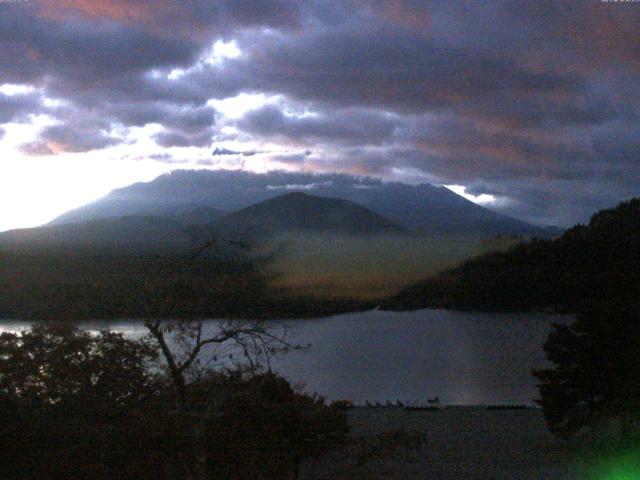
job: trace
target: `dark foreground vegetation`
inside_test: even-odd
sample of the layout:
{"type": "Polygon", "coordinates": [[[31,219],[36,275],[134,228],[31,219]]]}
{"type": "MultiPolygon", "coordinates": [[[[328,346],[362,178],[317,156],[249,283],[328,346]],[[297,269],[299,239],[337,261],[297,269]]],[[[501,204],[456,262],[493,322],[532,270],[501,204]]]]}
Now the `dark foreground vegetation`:
{"type": "MultiPolygon", "coordinates": [[[[92,334],[79,332],[69,325],[49,323],[19,334],[0,334],[0,479],[241,479],[332,479],[495,478],[496,473],[508,478],[563,478],[570,479],[635,478],[639,462],[636,449],[621,449],[616,440],[562,442],[547,432],[538,409],[513,406],[435,408],[424,411],[412,411],[395,406],[377,408],[351,407],[346,401],[328,405],[322,399],[297,392],[285,380],[267,372],[244,371],[204,372],[187,383],[185,403],[175,395],[174,385],[157,359],[162,356],[150,341],[133,341],[111,332],[92,334]]],[[[569,359],[557,367],[559,391],[547,396],[562,398],[567,418],[587,419],[585,409],[594,404],[596,412],[620,408],[619,418],[638,410],[628,401],[638,385],[633,363],[620,363],[638,357],[628,348],[634,344],[632,323],[616,321],[620,334],[603,333],[604,322],[596,322],[597,328],[560,330],[548,350],[559,360],[566,350],[580,367],[571,374],[569,359]],[[601,352],[615,359],[602,373],[584,375],[601,352]],[[576,390],[591,397],[575,396],[576,390]],[[616,356],[616,348],[625,352],[616,356]]]]}
{"type": "Polygon", "coordinates": [[[0,478],[9,479],[224,479],[296,478],[301,461],[343,444],[348,429],[344,413],[339,406],[328,406],[323,399],[297,392],[283,379],[271,373],[246,370],[221,373],[201,371],[198,377],[187,384],[185,398],[177,397],[174,386],[158,361],[159,352],[151,341],[127,340],[117,333],[103,332],[97,335],[81,332],[66,324],[39,325],[21,334],[3,333],[0,337],[0,478]]]}
{"type": "Polygon", "coordinates": [[[383,309],[406,310],[424,308],[445,308],[465,310],[502,311],[520,311],[535,310],[577,312],[613,302],[621,305],[638,304],[640,297],[640,198],[619,204],[616,208],[595,213],[588,225],[574,227],[555,240],[535,240],[517,245],[504,252],[490,253],[468,261],[459,266],[406,289],[399,294],[383,302],[383,309]]]}
{"type": "Polygon", "coordinates": [[[539,389],[541,397],[538,402],[542,408],[549,428],[552,432],[565,437],[571,437],[586,429],[598,437],[618,435],[618,442],[623,446],[637,447],[640,439],[638,427],[640,399],[640,310],[628,307],[612,306],[606,308],[599,307],[580,313],[574,323],[567,325],[556,325],[544,346],[547,357],[554,366],[550,368],[538,370],[533,373],[540,380],[539,389]]]}
{"type": "Polygon", "coordinates": [[[272,287],[273,275],[267,272],[260,260],[240,258],[220,258],[209,254],[194,258],[187,254],[110,254],[90,252],[61,253],[57,252],[34,252],[21,254],[0,254],[0,318],[35,320],[65,320],[139,318],[305,318],[370,308],[372,303],[342,299],[316,299],[310,296],[293,294],[286,289],[272,287]]]}

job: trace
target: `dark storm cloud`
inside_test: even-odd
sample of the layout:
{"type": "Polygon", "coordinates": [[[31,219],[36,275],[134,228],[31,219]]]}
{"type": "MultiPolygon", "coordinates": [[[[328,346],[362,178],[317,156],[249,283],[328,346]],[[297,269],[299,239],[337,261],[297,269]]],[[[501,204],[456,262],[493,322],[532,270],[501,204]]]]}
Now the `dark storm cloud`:
{"type": "Polygon", "coordinates": [[[237,28],[258,27],[282,28],[289,29],[299,27],[305,4],[294,0],[191,0],[187,2],[178,2],[171,0],[156,0],[152,2],[145,0],[40,0],[40,13],[43,17],[59,20],[64,20],[81,18],[85,21],[102,21],[106,19],[114,22],[132,25],[165,35],[199,38],[210,36],[213,31],[227,34],[237,28]]]}
{"type": "Polygon", "coordinates": [[[160,123],[188,132],[197,132],[210,127],[215,124],[215,116],[216,112],[213,108],[204,106],[206,107],[194,108],[190,108],[174,112],[169,117],[160,123]]]}
{"type": "MultiPolygon", "coordinates": [[[[634,192],[639,179],[638,120],[640,116],[640,7],[636,4],[603,3],[598,0],[501,0],[491,1],[347,0],[340,2],[277,0],[197,0],[189,2],[132,0],[43,0],[29,8],[0,3],[0,82],[29,83],[39,88],[38,95],[0,97],[0,122],[21,121],[43,110],[39,95],[64,100],[66,107],[45,110],[61,124],[46,130],[22,151],[41,153],[105,148],[121,140],[110,133],[114,124],[125,128],[157,123],[164,129],[153,137],[162,147],[191,146],[210,148],[225,126],[237,127],[234,138],[283,146],[265,157],[293,168],[375,175],[412,180],[412,174],[438,182],[463,184],[476,194],[489,193],[505,200],[496,207],[530,220],[566,223],[634,192]],[[207,100],[233,97],[241,92],[279,95],[277,101],[231,121],[207,106],[207,100]],[[212,65],[201,57],[219,39],[235,42],[243,54],[212,65]],[[299,153],[308,147],[314,155],[299,153]]],[[[240,146],[227,149],[238,156],[251,151],[240,146]]]]}
{"type": "MultiPolygon", "coordinates": [[[[229,80],[245,84],[248,89],[284,93],[299,99],[310,99],[342,106],[363,105],[413,111],[444,107],[485,95],[500,92],[504,94],[533,94],[574,91],[583,87],[585,81],[577,75],[527,70],[498,52],[482,55],[472,54],[412,32],[377,25],[367,29],[357,26],[306,33],[295,36],[268,38],[253,48],[253,55],[230,63],[227,71],[218,73],[229,80]]],[[[214,86],[215,72],[202,73],[196,80],[214,86]]]]}
{"type": "Polygon", "coordinates": [[[214,133],[212,130],[205,130],[194,134],[184,133],[178,130],[171,129],[155,134],[153,137],[157,144],[164,148],[177,147],[210,147],[214,133]]]}
{"type": "Polygon", "coordinates": [[[83,83],[89,85],[111,78],[162,66],[188,64],[198,50],[198,45],[186,40],[155,35],[136,28],[110,22],[90,23],[65,21],[57,22],[37,16],[35,8],[22,8],[6,3],[0,5],[0,41],[4,47],[0,52],[0,61],[4,65],[2,76],[5,81],[39,82],[50,76],[61,78],[76,85],[83,83]]]}
{"type": "Polygon", "coordinates": [[[226,15],[243,26],[268,26],[276,28],[291,28],[300,26],[302,13],[301,11],[303,3],[289,0],[234,0],[225,2],[224,8],[226,15]]]}
{"type": "Polygon", "coordinates": [[[193,107],[152,101],[150,102],[124,103],[108,103],[102,108],[112,116],[113,120],[121,123],[126,126],[142,126],[153,123],[160,124],[175,131],[191,135],[205,132],[215,125],[216,117],[216,110],[207,106],[193,107]]]}
{"type": "Polygon", "coordinates": [[[244,131],[267,137],[281,136],[296,140],[318,141],[327,139],[336,141],[377,144],[390,140],[400,121],[398,117],[384,112],[371,110],[353,109],[308,115],[286,115],[281,109],[274,105],[268,105],[250,112],[238,122],[238,126],[244,131]]]}
{"type": "Polygon", "coordinates": [[[4,123],[13,122],[28,121],[29,114],[35,114],[42,113],[45,109],[37,95],[27,93],[25,94],[7,95],[0,93],[0,124],[4,123]]]}
{"type": "Polygon", "coordinates": [[[307,150],[307,151],[299,153],[279,154],[271,156],[271,160],[286,165],[302,166],[304,162],[308,160],[313,153],[307,150]]]}
{"type": "Polygon", "coordinates": [[[388,158],[386,164],[397,168],[408,168],[434,176],[436,182],[466,185],[470,194],[490,194],[507,200],[494,206],[505,213],[536,222],[568,225],[575,221],[585,221],[593,211],[613,205],[622,199],[637,195],[640,182],[639,141],[640,129],[619,122],[609,122],[590,128],[586,134],[582,126],[556,132],[536,131],[527,136],[524,132],[509,129],[489,131],[479,129],[474,121],[461,121],[456,115],[431,122],[418,122],[412,131],[402,132],[408,136],[406,143],[415,144],[417,148],[400,150],[388,149],[378,153],[388,158]]]}
{"type": "Polygon", "coordinates": [[[241,152],[231,150],[224,148],[220,148],[216,147],[212,153],[213,156],[220,156],[235,155],[239,155],[240,153],[241,152]]]}
{"type": "Polygon", "coordinates": [[[512,2],[509,11],[516,18],[523,22],[528,22],[535,25],[536,31],[544,35],[551,47],[560,47],[556,54],[566,52],[570,67],[593,71],[612,64],[636,68],[640,65],[640,38],[637,34],[637,27],[640,21],[640,10],[630,2],[610,2],[590,1],[578,3],[568,0],[555,1],[549,0],[527,0],[520,2],[512,2]]]}
{"type": "Polygon", "coordinates": [[[531,135],[503,128],[494,128],[487,130],[482,123],[471,119],[463,119],[455,114],[417,119],[407,128],[399,131],[398,137],[405,145],[413,145],[412,149],[405,147],[405,152],[413,151],[405,161],[415,168],[430,172],[450,181],[467,183],[471,179],[478,176],[496,181],[503,181],[514,178],[545,174],[562,175],[566,173],[566,166],[589,154],[590,146],[584,142],[572,142],[568,144],[558,141],[563,138],[547,133],[543,139],[538,136],[542,133],[531,135]]]}
{"type": "Polygon", "coordinates": [[[544,181],[545,188],[540,188],[540,181],[533,178],[513,181],[508,184],[496,184],[491,186],[471,184],[467,191],[473,194],[489,193],[509,200],[501,205],[500,212],[518,218],[525,218],[534,223],[570,226],[578,222],[585,224],[593,213],[604,208],[609,208],[622,201],[638,195],[637,188],[630,184],[622,184],[609,180],[604,176],[599,178],[566,180],[548,179],[544,181]]]}
{"type": "Polygon", "coordinates": [[[216,147],[212,153],[212,156],[229,156],[240,155],[246,157],[253,156],[261,152],[255,151],[257,150],[237,151],[219,147],[216,147]]]}
{"type": "Polygon", "coordinates": [[[242,1],[197,0],[188,2],[132,0],[43,0],[29,5],[10,2],[0,3],[0,41],[3,45],[0,56],[4,68],[2,74],[5,80],[20,82],[35,82],[52,75],[64,81],[86,82],[90,86],[112,78],[165,66],[187,66],[195,59],[195,55],[219,36],[230,37],[236,28],[262,27],[281,28],[294,28],[301,25],[302,6],[300,2],[284,0],[260,0],[242,1]]]}
{"type": "Polygon", "coordinates": [[[568,126],[572,125],[583,126],[596,125],[612,119],[619,114],[611,103],[605,98],[598,98],[590,95],[585,91],[578,94],[569,94],[563,99],[541,96],[532,96],[527,98],[520,95],[498,94],[485,95],[463,106],[462,109],[467,115],[491,121],[496,121],[514,127],[522,127],[526,128],[551,126],[555,125],[568,126]]]}

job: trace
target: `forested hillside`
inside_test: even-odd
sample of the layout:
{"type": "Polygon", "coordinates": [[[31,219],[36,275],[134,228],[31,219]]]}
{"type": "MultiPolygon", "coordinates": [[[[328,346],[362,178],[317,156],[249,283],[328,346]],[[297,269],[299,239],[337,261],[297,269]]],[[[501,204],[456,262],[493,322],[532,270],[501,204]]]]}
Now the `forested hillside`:
{"type": "Polygon", "coordinates": [[[588,225],[577,225],[555,240],[535,240],[517,245],[505,251],[483,255],[408,288],[383,303],[383,308],[405,310],[432,307],[471,310],[543,310],[576,311],[583,307],[605,303],[637,303],[640,296],[640,197],[620,204],[615,208],[601,211],[593,215],[588,225]]]}

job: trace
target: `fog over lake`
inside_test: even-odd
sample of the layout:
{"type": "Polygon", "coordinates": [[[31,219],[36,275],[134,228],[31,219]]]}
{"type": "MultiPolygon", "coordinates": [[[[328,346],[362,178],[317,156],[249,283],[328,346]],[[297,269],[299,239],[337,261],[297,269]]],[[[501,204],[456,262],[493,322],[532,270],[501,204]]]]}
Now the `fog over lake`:
{"type": "MultiPolygon", "coordinates": [[[[309,348],[291,352],[274,360],[273,368],[291,381],[332,400],[348,399],[358,404],[401,400],[405,403],[426,404],[428,398],[438,396],[442,404],[469,405],[507,403],[531,405],[537,396],[536,382],[530,370],[546,365],[542,346],[553,324],[569,321],[571,316],[532,314],[495,314],[433,310],[422,310],[410,312],[388,312],[375,310],[311,320],[291,320],[280,322],[288,328],[288,337],[293,343],[310,344],[309,348]]],[[[109,328],[133,337],[146,334],[141,321],[82,322],[80,327],[95,330],[109,328]]],[[[18,321],[1,321],[0,331],[10,331],[26,327],[31,323],[18,321]]],[[[209,321],[205,329],[216,329],[216,321],[209,321]]]]}

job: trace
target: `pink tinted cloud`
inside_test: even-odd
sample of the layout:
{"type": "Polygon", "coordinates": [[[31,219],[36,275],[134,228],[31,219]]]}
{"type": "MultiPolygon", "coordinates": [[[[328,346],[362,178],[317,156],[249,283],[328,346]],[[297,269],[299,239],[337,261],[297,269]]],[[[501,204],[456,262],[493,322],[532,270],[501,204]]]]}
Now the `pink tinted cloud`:
{"type": "Polygon", "coordinates": [[[38,14],[44,18],[56,21],[64,21],[80,19],[86,21],[108,21],[145,29],[157,34],[195,38],[200,38],[208,31],[207,26],[186,3],[169,0],[156,0],[152,2],[145,0],[40,0],[38,14]]]}

